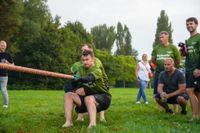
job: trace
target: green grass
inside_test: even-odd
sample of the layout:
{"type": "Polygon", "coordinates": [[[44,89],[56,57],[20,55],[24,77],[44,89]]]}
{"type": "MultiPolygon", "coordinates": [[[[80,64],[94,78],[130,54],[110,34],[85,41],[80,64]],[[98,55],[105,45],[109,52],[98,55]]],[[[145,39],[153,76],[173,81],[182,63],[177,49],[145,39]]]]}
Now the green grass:
{"type": "MultiPolygon", "coordinates": [[[[101,123],[97,120],[97,127],[93,129],[87,130],[88,122],[88,118],[87,116],[84,122],[78,122],[74,121],[74,127],[68,129],[60,127],[65,123],[63,105],[63,91],[21,91],[9,91],[10,103],[9,108],[5,109],[0,106],[0,133],[69,133],[67,132],[74,133],[110,133],[114,132],[121,133],[200,133],[200,122],[188,122],[191,117],[191,110],[188,105],[188,112],[187,116],[183,116],[178,113],[174,115],[165,114],[164,112],[158,111],[158,107],[155,102],[152,98],[152,90],[147,89],[147,93],[149,101],[149,105],[140,104],[136,106],[135,101],[138,89],[111,89],[112,99],[112,103],[110,107],[106,112],[107,123],[101,123]]],[[[74,113],[74,119],[77,117],[76,113],[74,113]]],[[[1,95],[0,99],[2,99],[1,95]]]]}

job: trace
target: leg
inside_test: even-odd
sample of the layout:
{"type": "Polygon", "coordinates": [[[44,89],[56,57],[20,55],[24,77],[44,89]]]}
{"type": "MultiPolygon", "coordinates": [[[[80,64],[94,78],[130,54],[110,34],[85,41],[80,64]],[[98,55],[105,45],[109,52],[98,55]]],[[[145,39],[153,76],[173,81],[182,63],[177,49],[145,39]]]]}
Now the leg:
{"type": "MultiPolygon", "coordinates": [[[[181,107],[182,109],[181,114],[187,114],[186,108],[187,100],[182,96],[178,96],[177,98],[177,102],[181,107]]],[[[177,104],[176,103],[176,105],[177,105],[177,104]]]]}
{"type": "Polygon", "coordinates": [[[178,105],[177,104],[173,104],[173,110],[176,114],[178,111],[178,105]]]}
{"type": "Polygon", "coordinates": [[[3,99],[3,103],[4,107],[8,107],[9,101],[8,95],[7,88],[8,77],[0,77],[0,82],[1,88],[3,99]]]}
{"type": "Polygon", "coordinates": [[[139,82],[139,88],[137,96],[136,103],[139,104],[140,103],[140,99],[142,95],[142,91],[141,93],[142,89],[141,80],[139,82]]]}
{"type": "Polygon", "coordinates": [[[169,107],[167,103],[168,102],[163,102],[160,100],[162,99],[157,97],[155,98],[158,104],[165,109],[166,113],[173,113],[171,109],[169,107]]]}
{"type": "Polygon", "coordinates": [[[76,93],[70,92],[66,93],[65,92],[64,101],[64,108],[66,120],[65,125],[64,123],[63,127],[69,127],[73,125],[72,118],[72,112],[74,104],[78,105],[79,106],[81,105],[81,101],[79,97],[76,93]]]}
{"type": "Polygon", "coordinates": [[[194,88],[188,88],[186,89],[188,94],[190,98],[190,100],[192,111],[192,117],[193,119],[197,119],[198,115],[198,100],[194,92],[194,88]]]}
{"type": "Polygon", "coordinates": [[[86,96],[84,101],[88,111],[90,119],[90,122],[88,128],[90,128],[96,126],[96,117],[97,109],[96,108],[98,104],[95,99],[94,96],[86,96]]]}
{"type": "Polygon", "coordinates": [[[198,101],[198,119],[200,119],[200,92],[196,92],[196,94],[198,101]]]}
{"type": "MultiPolygon", "coordinates": [[[[77,95],[85,96],[85,93],[84,88],[80,88],[76,90],[75,93],[79,94],[77,95]]],[[[84,121],[84,113],[78,113],[78,116],[76,120],[79,121],[84,121]]]]}
{"type": "Polygon", "coordinates": [[[146,93],[145,92],[147,84],[147,81],[142,80],[141,83],[141,92],[145,105],[147,102],[146,93]]]}
{"type": "Polygon", "coordinates": [[[99,113],[99,117],[101,122],[106,122],[105,116],[104,113],[106,112],[102,111],[100,112],[99,113]]]}

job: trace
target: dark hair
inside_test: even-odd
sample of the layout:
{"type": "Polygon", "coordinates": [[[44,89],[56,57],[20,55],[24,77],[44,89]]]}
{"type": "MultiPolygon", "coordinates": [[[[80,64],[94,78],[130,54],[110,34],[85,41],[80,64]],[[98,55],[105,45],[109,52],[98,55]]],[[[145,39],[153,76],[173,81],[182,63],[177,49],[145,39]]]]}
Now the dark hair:
{"type": "Polygon", "coordinates": [[[93,52],[88,50],[84,50],[82,53],[82,56],[86,56],[91,55],[93,57],[94,57],[94,53],[93,52]]]}
{"type": "Polygon", "coordinates": [[[186,22],[193,21],[194,21],[195,24],[198,24],[198,22],[197,18],[193,17],[191,17],[187,19],[186,22]]]}

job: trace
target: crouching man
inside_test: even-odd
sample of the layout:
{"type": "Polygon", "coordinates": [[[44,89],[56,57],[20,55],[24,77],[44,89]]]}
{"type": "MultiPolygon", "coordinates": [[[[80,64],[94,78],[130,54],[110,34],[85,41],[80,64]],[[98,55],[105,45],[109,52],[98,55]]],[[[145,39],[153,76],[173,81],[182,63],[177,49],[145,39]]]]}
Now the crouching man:
{"type": "Polygon", "coordinates": [[[165,70],[161,72],[159,76],[158,87],[158,94],[155,96],[157,103],[165,109],[166,113],[170,113],[173,114],[173,111],[169,108],[168,103],[171,104],[178,104],[181,106],[182,110],[181,109],[181,114],[187,114],[186,108],[186,104],[188,99],[188,95],[185,93],[186,89],[186,83],[184,75],[178,70],[174,67],[174,62],[172,58],[166,58],[164,62],[164,68],[165,70]]]}
{"type": "Polygon", "coordinates": [[[63,127],[69,127],[73,126],[72,115],[73,107],[76,106],[76,112],[79,113],[83,113],[88,112],[90,120],[90,122],[88,128],[90,128],[96,126],[96,113],[107,109],[109,106],[111,102],[111,96],[106,86],[105,80],[103,79],[103,75],[102,70],[94,66],[94,55],[92,51],[84,51],[82,54],[81,58],[83,65],[84,66],[80,67],[79,72],[80,76],[74,76],[75,83],[79,84],[81,83],[84,89],[85,95],[79,95],[79,93],[71,92],[69,92],[65,93],[64,100],[64,108],[66,121],[63,127]]]}

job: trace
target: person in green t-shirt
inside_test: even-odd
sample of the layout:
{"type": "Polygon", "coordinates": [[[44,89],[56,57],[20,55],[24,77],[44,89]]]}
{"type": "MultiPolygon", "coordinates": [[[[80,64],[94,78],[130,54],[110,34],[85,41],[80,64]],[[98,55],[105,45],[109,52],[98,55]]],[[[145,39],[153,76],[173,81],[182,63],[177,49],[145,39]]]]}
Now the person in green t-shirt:
{"type": "Polygon", "coordinates": [[[180,70],[184,75],[185,77],[185,56],[181,56],[180,62],[178,70],[180,70]]]}
{"type": "Polygon", "coordinates": [[[176,68],[179,65],[180,61],[180,54],[176,46],[170,43],[169,42],[169,36],[168,32],[164,31],[162,31],[163,32],[160,32],[159,36],[160,42],[160,44],[159,44],[153,49],[152,53],[152,57],[151,61],[156,65],[156,68],[154,76],[154,94],[158,93],[157,92],[158,77],[160,72],[164,70],[164,60],[168,58],[170,58],[174,59],[175,65],[176,68]]]}
{"type": "Polygon", "coordinates": [[[69,127],[73,126],[72,118],[72,114],[73,104],[77,105],[76,106],[76,112],[81,113],[89,112],[88,113],[90,118],[90,122],[88,128],[90,128],[94,126],[96,126],[96,112],[99,112],[105,110],[109,107],[111,100],[111,96],[105,84],[106,84],[104,79],[102,70],[99,68],[95,66],[94,59],[94,55],[92,51],[83,51],[81,58],[83,65],[79,69],[79,71],[80,77],[75,75],[74,79],[76,83],[81,83],[85,86],[84,87],[85,96],[81,96],[76,93],[72,92],[69,92],[65,93],[64,102],[64,107],[65,111],[66,121],[63,127],[69,127]]]}
{"type": "Polygon", "coordinates": [[[200,119],[200,93],[199,80],[200,74],[199,76],[200,70],[198,65],[200,58],[200,35],[197,31],[198,24],[198,20],[196,18],[192,17],[191,17],[186,20],[186,27],[190,34],[190,36],[188,40],[186,40],[186,44],[188,48],[188,51],[186,55],[186,65],[185,63],[186,71],[186,89],[189,96],[192,110],[192,120],[195,119],[200,119]]]}
{"type": "MultiPolygon", "coordinates": [[[[160,72],[164,71],[164,60],[168,58],[172,58],[173,59],[175,63],[175,67],[179,67],[178,66],[180,62],[180,53],[177,48],[176,46],[171,43],[169,43],[169,33],[166,31],[161,31],[159,35],[160,44],[159,44],[153,49],[152,53],[152,57],[151,61],[156,65],[156,69],[154,73],[154,85],[153,83],[154,89],[154,93],[153,91],[154,96],[158,93],[157,91],[158,83],[158,79],[160,72]]],[[[174,105],[174,111],[177,112],[178,112],[178,106],[176,105],[174,105]]]]}
{"type": "MultiPolygon", "coordinates": [[[[95,57],[94,64],[96,67],[101,69],[103,74],[103,78],[106,84],[105,84],[107,89],[109,89],[109,82],[108,77],[106,73],[102,63],[99,59],[95,57]]],[[[79,70],[83,65],[82,61],[77,61],[79,62],[74,63],[71,68],[71,71],[74,75],[78,73],[79,71],[79,70]]],[[[91,45],[89,44],[84,44],[81,49],[82,52],[86,50],[92,51],[93,53],[93,49],[91,45]]],[[[100,111],[102,112],[99,112],[99,118],[101,122],[106,122],[104,111],[100,111]]],[[[84,114],[80,113],[79,112],[77,119],[77,121],[84,121],[84,114]]],[[[74,91],[76,92],[80,95],[85,95],[84,89],[82,87],[81,89],[74,91]]],[[[65,88],[65,92],[72,91],[69,89],[74,89],[73,87],[69,87],[72,85],[68,86],[70,85],[68,83],[67,86],[65,88]]]]}

